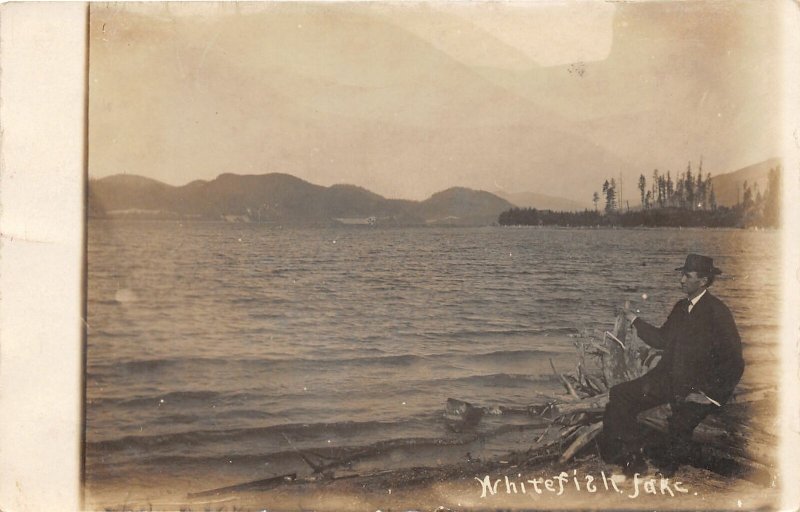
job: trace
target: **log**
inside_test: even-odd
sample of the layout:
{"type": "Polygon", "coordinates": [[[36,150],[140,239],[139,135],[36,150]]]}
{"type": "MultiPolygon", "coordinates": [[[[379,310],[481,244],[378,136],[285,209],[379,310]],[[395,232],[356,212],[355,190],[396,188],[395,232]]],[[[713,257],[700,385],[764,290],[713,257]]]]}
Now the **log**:
{"type": "MultiPolygon", "coordinates": [[[[553,460],[557,460],[561,457],[565,445],[573,446],[577,446],[576,451],[580,449],[580,445],[582,436],[590,436],[593,438],[595,434],[591,433],[590,430],[593,426],[570,425],[555,428],[551,425],[542,434],[532,446],[526,451],[520,463],[525,467],[533,467],[538,464],[553,460]]],[[[591,442],[589,438],[586,443],[591,442]]]]}
{"type": "Polygon", "coordinates": [[[550,414],[563,415],[568,414],[572,414],[580,412],[593,413],[603,412],[608,401],[608,393],[586,398],[579,402],[571,403],[555,403],[551,405],[550,414]]]}
{"type": "MultiPolygon", "coordinates": [[[[715,448],[726,453],[732,457],[738,457],[768,465],[775,465],[775,450],[778,440],[764,436],[766,442],[761,442],[740,434],[734,430],[730,431],[711,425],[707,422],[702,422],[693,433],[693,440],[702,445],[715,448]]],[[[660,407],[643,413],[639,418],[639,422],[662,433],[667,433],[668,427],[666,408],[660,407]]]]}
{"type": "Polygon", "coordinates": [[[294,451],[298,453],[301,458],[315,473],[319,473],[322,467],[313,461],[304,453],[298,449],[284,432],[283,436],[287,442],[294,451]]]}
{"type": "Polygon", "coordinates": [[[535,404],[523,407],[494,406],[496,407],[479,406],[460,400],[452,398],[447,399],[445,409],[445,422],[448,427],[458,432],[465,430],[469,426],[474,427],[488,411],[497,411],[502,414],[515,414],[550,418],[551,420],[556,421],[560,418],[583,413],[590,415],[602,414],[608,401],[608,393],[598,395],[588,397],[572,402],[559,402],[553,399],[544,404],[535,404]]]}
{"type": "Polygon", "coordinates": [[[569,394],[576,399],[580,399],[576,392],[574,388],[567,380],[563,374],[559,373],[556,369],[551,357],[549,359],[550,365],[554,374],[557,376],[562,383],[569,394]]]}
{"type": "Polygon", "coordinates": [[[229,486],[203,491],[188,494],[187,497],[192,498],[204,497],[226,493],[246,491],[255,491],[268,490],[286,482],[291,482],[297,479],[297,473],[291,473],[258,480],[257,480],[229,486]]]}
{"type": "Polygon", "coordinates": [[[602,430],[602,422],[597,422],[587,426],[581,427],[580,432],[572,443],[563,453],[559,459],[559,462],[563,463],[572,459],[578,452],[592,441],[602,430]]]}
{"type": "Polygon", "coordinates": [[[590,374],[586,374],[585,377],[588,384],[595,392],[594,395],[598,395],[606,393],[608,388],[606,388],[600,380],[590,374]]]}
{"type": "Polygon", "coordinates": [[[598,342],[591,341],[589,345],[596,349],[596,351],[602,355],[603,354],[610,355],[610,352],[611,353],[609,349],[597,343],[598,342]]]}

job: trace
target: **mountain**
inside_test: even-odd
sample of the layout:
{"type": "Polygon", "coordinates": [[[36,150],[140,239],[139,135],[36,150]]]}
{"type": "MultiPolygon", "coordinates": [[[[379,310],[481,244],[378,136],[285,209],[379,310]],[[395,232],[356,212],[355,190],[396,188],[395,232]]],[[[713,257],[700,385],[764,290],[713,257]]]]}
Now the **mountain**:
{"type": "Polygon", "coordinates": [[[494,194],[508,201],[514,205],[521,208],[534,208],[538,210],[567,211],[581,211],[590,207],[574,200],[532,192],[514,192],[496,191],[494,194]]]}
{"type": "Polygon", "coordinates": [[[347,185],[319,186],[287,174],[242,175],[225,173],[210,181],[198,180],[183,186],[175,187],[147,178],[131,175],[116,175],[89,181],[89,217],[125,217],[223,219],[234,221],[279,223],[289,225],[327,225],[339,223],[372,223],[398,225],[444,224],[449,225],[487,225],[495,222],[501,212],[512,207],[509,202],[490,193],[463,188],[452,188],[436,194],[423,202],[385,198],[361,187],[347,185]]]}
{"type": "Polygon", "coordinates": [[[777,158],[772,158],[735,171],[715,176],[712,176],[712,182],[718,205],[732,206],[738,203],[741,199],[743,185],[745,180],[752,189],[756,183],[762,194],[766,193],[768,182],[768,176],[770,169],[779,167],[781,164],[781,160],[777,158]]]}
{"type": "Polygon", "coordinates": [[[454,187],[435,194],[428,199],[420,203],[418,209],[429,224],[485,225],[495,223],[501,212],[514,206],[507,201],[493,194],[483,191],[476,191],[461,187],[454,187]]]}
{"type": "Polygon", "coordinates": [[[90,200],[99,197],[103,197],[103,203],[112,204],[119,209],[126,209],[137,208],[151,210],[163,209],[169,204],[177,188],[152,179],[134,175],[116,175],[90,182],[90,200]]]}
{"type": "MultiPolygon", "coordinates": [[[[550,99],[537,98],[540,90],[552,88],[536,81],[534,91],[521,95],[533,78],[520,78],[515,90],[493,78],[494,73],[466,64],[395,22],[406,13],[416,11],[423,21],[428,10],[382,5],[366,8],[323,2],[310,8],[288,3],[244,16],[212,16],[207,19],[149,16],[97,9],[92,18],[92,118],[90,124],[91,170],[100,176],[115,168],[162,178],[171,183],[184,183],[186,174],[210,178],[223,168],[255,173],[268,166],[323,183],[334,183],[345,170],[359,183],[390,197],[422,198],[452,185],[455,172],[460,182],[485,191],[495,183],[518,183],[521,175],[526,189],[546,189],[557,195],[573,194],[588,198],[609,172],[637,168],[620,157],[612,144],[605,148],[587,137],[582,120],[578,125],[552,108],[550,99]],[[180,33],[179,66],[173,51],[163,52],[163,45],[170,45],[180,33]],[[227,151],[215,150],[224,139],[227,151]]],[[[531,62],[522,63],[547,75],[541,80],[560,88],[565,81],[575,82],[564,66],[548,71],[531,62]]],[[[591,74],[577,86],[582,97],[594,97],[595,85],[591,74]]],[[[495,42],[493,54],[509,57],[512,50],[495,42]]],[[[457,12],[445,16],[457,20],[457,12]]]]}

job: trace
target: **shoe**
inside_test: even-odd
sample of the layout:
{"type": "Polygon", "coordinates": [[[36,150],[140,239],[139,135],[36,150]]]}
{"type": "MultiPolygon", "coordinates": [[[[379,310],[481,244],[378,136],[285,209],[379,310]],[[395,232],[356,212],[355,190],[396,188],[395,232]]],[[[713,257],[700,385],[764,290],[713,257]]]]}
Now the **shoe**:
{"type": "Polygon", "coordinates": [[[639,453],[629,455],[626,460],[623,462],[622,467],[623,474],[628,478],[632,478],[637,472],[641,475],[645,474],[648,470],[648,466],[642,455],[639,453]]]}
{"type": "Polygon", "coordinates": [[[700,452],[698,449],[687,445],[676,444],[675,446],[663,448],[649,453],[648,456],[651,462],[664,477],[672,477],[682,465],[698,465],[701,459],[700,452]]]}
{"type": "Polygon", "coordinates": [[[680,466],[680,464],[672,454],[665,450],[652,450],[647,453],[647,456],[650,462],[663,477],[672,477],[680,466]]]}

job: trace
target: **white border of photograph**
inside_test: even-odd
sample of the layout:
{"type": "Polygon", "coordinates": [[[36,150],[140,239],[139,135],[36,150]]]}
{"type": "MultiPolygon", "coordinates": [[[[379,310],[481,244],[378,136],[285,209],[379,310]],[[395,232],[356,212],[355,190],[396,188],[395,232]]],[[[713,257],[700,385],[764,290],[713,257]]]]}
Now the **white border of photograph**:
{"type": "Polygon", "coordinates": [[[85,131],[86,23],[87,4],[66,3],[15,3],[3,5],[0,15],[0,121],[2,125],[2,152],[0,166],[0,416],[0,509],[7,511],[78,510],[80,505],[83,363],[83,304],[85,131]]]}
{"type": "MultiPolygon", "coordinates": [[[[81,464],[83,420],[83,370],[84,254],[85,240],[84,207],[87,28],[87,4],[66,2],[4,4],[0,13],[0,261],[0,479],[0,509],[7,511],[74,510],[81,509],[81,464]]],[[[795,390],[800,389],[798,350],[800,346],[800,205],[800,15],[797,3],[782,0],[785,12],[781,29],[784,36],[784,77],[780,88],[785,111],[783,138],[784,174],[784,283],[782,339],[782,424],[781,473],[784,480],[782,510],[796,510],[800,505],[797,456],[800,451],[800,408],[795,390]]]]}

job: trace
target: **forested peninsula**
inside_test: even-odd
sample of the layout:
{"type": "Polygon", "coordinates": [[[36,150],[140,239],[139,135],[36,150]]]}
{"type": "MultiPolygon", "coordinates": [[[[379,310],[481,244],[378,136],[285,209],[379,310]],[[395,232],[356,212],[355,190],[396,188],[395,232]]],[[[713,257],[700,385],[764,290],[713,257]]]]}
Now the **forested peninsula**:
{"type": "Polygon", "coordinates": [[[505,226],[520,225],[578,227],[698,227],[721,228],[778,228],[780,223],[781,171],[779,166],[770,169],[767,188],[763,194],[756,184],[752,187],[745,181],[741,188],[741,193],[733,206],[718,206],[710,174],[703,176],[701,167],[695,178],[692,173],[690,164],[686,172],[673,179],[670,173],[663,175],[654,170],[651,188],[644,175],[639,176],[638,185],[641,195],[641,204],[632,206],[628,204],[620,205],[618,201],[618,185],[613,178],[604,182],[602,188],[605,206],[601,212],[598,206],[601,196],[596,191],[593,198],[595,209],[576,212],[560,212],[530,208],[512,208],[499,214],[498,224],[505,226]]]}

